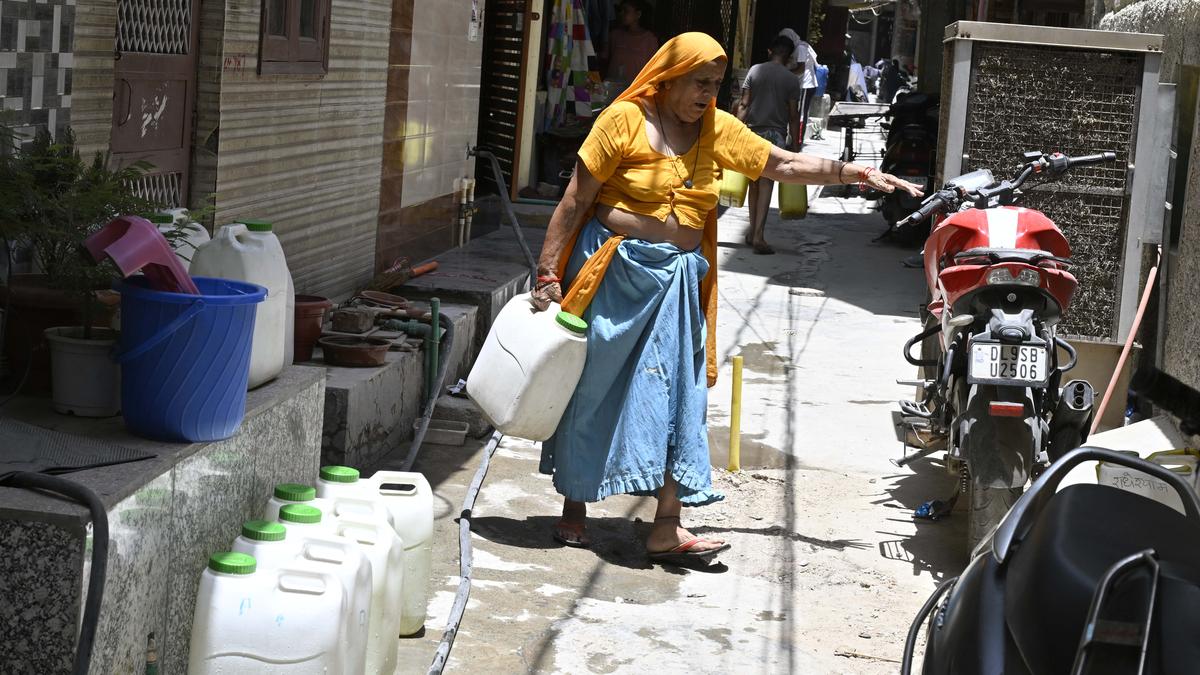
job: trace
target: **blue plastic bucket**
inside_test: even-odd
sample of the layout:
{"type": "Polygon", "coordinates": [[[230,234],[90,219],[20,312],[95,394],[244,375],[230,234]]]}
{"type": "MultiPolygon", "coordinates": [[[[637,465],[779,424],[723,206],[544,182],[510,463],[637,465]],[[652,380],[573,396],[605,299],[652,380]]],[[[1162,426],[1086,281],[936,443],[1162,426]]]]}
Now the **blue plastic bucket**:
{"type": "Polygon", "coordinates": [[[244,417],[253,332],[257,306],[267,294],[263,287],[243,282],[214,278],[194,277],[200,296],[152,290],[146,277],[132,277],[116,283],[121,296],[121,346],[116,358],[122,367],[122,403],[126,427],[132,434],[156,440],[202,442],[227,439],[237,431],[244,417]]]}

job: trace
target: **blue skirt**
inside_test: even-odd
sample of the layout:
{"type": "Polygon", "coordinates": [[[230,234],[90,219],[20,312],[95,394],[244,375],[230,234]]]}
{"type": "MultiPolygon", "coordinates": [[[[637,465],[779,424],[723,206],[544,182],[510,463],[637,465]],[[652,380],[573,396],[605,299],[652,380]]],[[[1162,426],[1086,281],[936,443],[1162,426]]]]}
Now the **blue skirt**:
{"type": "MultiPolygon", "coordinates": [[[[704,317],[700,309],[699,287],[709,265],[698,249],[687,252],[672,244],[626,239],[621,243],[584,318],[589,322],[586,364],[583,373],[554,436],[543,443],[540,472],[552,475],[557,492],[574,501],[594,502],[615,494],[654,495],[663,485],[667,470],[678,483],[678,498],[686,505],[699,507],[725,498],[712,489],[706,418],[707,396],[704,317]]],[[[568,286],[588,259],[614,234],[595,219],[585,225],[568,265],[564,286],[568,286]]]]}

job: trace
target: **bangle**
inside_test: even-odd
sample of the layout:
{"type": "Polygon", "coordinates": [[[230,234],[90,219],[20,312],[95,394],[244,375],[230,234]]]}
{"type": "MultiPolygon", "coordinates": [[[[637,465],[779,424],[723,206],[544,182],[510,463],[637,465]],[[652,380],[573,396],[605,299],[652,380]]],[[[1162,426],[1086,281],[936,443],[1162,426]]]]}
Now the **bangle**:
{"type": "Polygon", "coordinates": [[[845,162],[838,160],[838,171],[837,173],[838,183],[845,186],[845,183],[842,178],[845,166],[845,162]]]}

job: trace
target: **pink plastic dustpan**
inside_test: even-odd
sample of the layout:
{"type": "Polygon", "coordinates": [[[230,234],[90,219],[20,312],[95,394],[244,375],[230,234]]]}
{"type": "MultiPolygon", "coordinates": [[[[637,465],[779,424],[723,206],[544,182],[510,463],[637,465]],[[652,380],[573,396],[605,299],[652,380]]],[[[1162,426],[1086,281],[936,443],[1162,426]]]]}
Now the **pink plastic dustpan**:
{"type": "Polygon", "coordinates": [[[85,241],[85,246],[93,258],[98,262],[108,256],[126,278],[142,271],[155,290],[199,295],[198,289],[172,250],[167,240],[157,228],[146,219],[136,216],[122,216],[113,220],[85,241]]]}

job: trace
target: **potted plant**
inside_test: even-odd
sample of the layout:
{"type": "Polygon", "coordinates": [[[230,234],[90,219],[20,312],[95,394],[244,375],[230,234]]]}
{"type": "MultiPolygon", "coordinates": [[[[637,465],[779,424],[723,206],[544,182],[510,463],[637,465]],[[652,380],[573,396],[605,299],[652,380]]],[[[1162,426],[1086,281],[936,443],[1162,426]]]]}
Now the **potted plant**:
{"type": "Polygon", "coordinates": [[[45,355],[38,352],[43,334],[48,342],[56,410],[88,416],[107,416],[119,413],[119,370],[109,357],[117,335],[108,325],[118,297],[108,289],[116,273],[109,263],[94,265],[81,253],[84,240],[118,214],[151,212],[156,205],[134,193],[133,182],[149,168],[144,162],[113,170],[109,153],[98,152],[89,163],[82,159],[69,128],[56,141],[44,130],[8,158],[0,188],[0,223],[5,238],[31,250],[41,275],[19,275],[8,279],[6,298],[7,306],[6,347],[19,375],[23,361],[24,377],[36,392],[39,379],[50,380],[37,370],[45,370],[45,355]]]}

